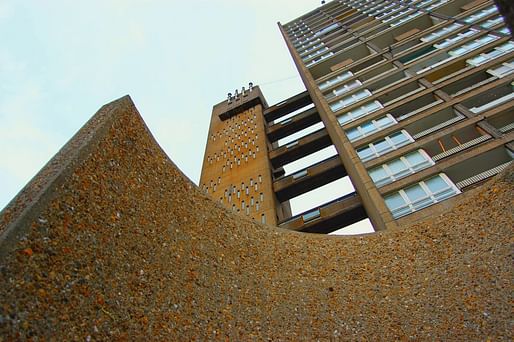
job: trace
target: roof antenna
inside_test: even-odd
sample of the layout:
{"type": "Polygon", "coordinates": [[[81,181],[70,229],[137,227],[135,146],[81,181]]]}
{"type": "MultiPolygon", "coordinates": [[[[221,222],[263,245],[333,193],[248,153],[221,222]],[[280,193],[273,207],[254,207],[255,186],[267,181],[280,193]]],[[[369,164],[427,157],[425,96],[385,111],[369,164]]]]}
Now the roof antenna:
{"type": "Polygon", "coordinates": [[[321,3],[322,5],[325,4],[325,0],[322,0],[321,3]]]}

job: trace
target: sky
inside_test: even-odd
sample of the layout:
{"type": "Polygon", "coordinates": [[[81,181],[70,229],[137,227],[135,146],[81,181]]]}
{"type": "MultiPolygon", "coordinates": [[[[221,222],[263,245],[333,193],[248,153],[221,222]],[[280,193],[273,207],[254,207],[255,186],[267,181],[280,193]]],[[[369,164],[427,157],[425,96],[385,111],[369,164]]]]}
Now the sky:
{"type": "MultiPolygon", "coordinates": [[[[0,0],[0,132],[0,209],[4,207],[103,104],[129,94],[159,144],[184,173],[197,184],[199,178],[212,106],[226,98],[226,94],[251,82],[260,86],[270,105],[301,92],[304,88],[278,28],[277,22],[285,23],[319,6],[320,2],[311,0],[209,0],[189,1],[167,0],[111,0],[67,1],[63,0],[29,1],[0,0]]],[[[294,206],[299,213],[306,200],[299,198],[294,206]]],[[[349,191],[343,180],[338,183],[339,192],[349,191]]],[[[326,192],[319,198],[328,199],[326,192]]]]}

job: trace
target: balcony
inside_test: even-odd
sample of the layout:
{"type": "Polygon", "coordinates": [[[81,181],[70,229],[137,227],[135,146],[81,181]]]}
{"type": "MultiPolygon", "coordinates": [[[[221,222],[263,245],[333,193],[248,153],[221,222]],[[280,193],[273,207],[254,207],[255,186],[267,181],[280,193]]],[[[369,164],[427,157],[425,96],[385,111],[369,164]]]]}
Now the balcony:
{"type": "Polygon", "coordinates": [[[502,146],[466,160],[458,164],[452,166],[445,170],[445,172],[449,178],[453,181],[460,190],[466,190],[480,184],[489,178],[499,173],[507,167],[512,161],[514,157],[514,154],[503,146],[502,146]]]}
{"type": "Polygon", "coordinates": [[[472,74],[462,79],[456,81],[448,85],[441,88],[441,90],[450,95],[454,97],[467,93],[475,89],[485,85],[493,81],[498,78],[493,76],[485,71],[480,71],[472,74]]]}
{"type": "Polygon", "coordinates": [[[514,108],[512,107],[508,109],[503,111],[487,119],[486,121],[503,134],[506,134],[514,130],[514,108]]]}
{"type": "Polygon", "coordinates": [[[490,89],[475,96],[467,100],[461,103],[466,107],[472,112],[476,114],[483,113],[503,104],[513,100],[514,98],[514,82],[509,83],[505,83],[494,88],[490,89]]]}
{"type": "MultiPolygon", "coordinates": [[[[388,86],[387,85],[373,92],[374,94],[379,93],[383,93],[383,95],[378,96],[376,99],[383,104],[384,107],[396,102],[400,101],[425,89],[427,89],[416,81],[412,81],[394,89],[387,91],[388,86]]],[[[398,83],[400,83],[408,77],[403,77],[405,78],[399,80],[398,83]]],[[[400,73],[399,77],[403,76],[400,73]]]]}
{"type": "Polygon", "coordinates": [[[417,17],[407,22],[400,26],[392,27],[375,31],[370,32],[367,36],[370,42],[382,49],[394,44],[405,39],[410,38],[408,37],[433,26],[433,23],[429,16],[425,14],[417,17]],[[405,36],[406,32],[409,35],[405,36]]]}
{"type": "Polygon", "coordinates": [[[429,94],[424,95],[417,98],[416,101],[411,101],[392,109],[388,111],[397,121],[401,121],[421,113],[424,111],[436,106],[444,102],[444,101],[433,94],[429,92],[429,94]]]}
{"type": "Polygon", "coordinates": [[[476,126],[467,126],[449,134],[434,141],[431,141],[423,146],[423,148],[431,157],[434,161],[438,161],[460,152],[478,145],[492,138],[491,136],[476,126]]]}
{"type": "MultiPolygon", "coordinates": [[[[328,55],[324,58],[320,58],[314,63],[307,65],[314,79],[317,79],[332,72],[336,70],[338,64],[342,62],[351,61],[364,61],[366,57],[376,54],[376,52],[368,48],[363,42],[357,41],[355,45],[350,46],[341,51],[341,50],[335,52],[331,51],[332,55],[328,55]]],[[[354,73],[360,70],[349,69],[354,73]]],[[[382,60],[381,56],[376,56],[381,58],[382,60]]]]}
{"type": "Polygon", "coordinates": [[[414,139],[419,139],[451,125],[464,119],[466,117],[451,107],[447,107],[439,111],[405,126],[404,129],[411,134],[414,139]]]}

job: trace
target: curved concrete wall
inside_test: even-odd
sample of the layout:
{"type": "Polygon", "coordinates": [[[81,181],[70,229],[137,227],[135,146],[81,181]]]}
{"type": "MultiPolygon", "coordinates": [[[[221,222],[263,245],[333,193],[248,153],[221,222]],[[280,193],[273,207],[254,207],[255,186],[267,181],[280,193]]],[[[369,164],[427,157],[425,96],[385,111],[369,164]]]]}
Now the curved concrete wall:
{"type": "Polygon", "coordinates": [[[499,178],[468,194],[450,212],[414,226],[365,236],[337,237],[296,233],[258,224],[231,213],[204,195],[172,163],[155,142],[129,98],[125,97],[102,108],[91,120],[26,187],[0,215],[0,341],[33,338],[63,340],[294,340],[507,340],[512,339],[512,264],[513,188],[514,173],[511,168],[499,178]]]}

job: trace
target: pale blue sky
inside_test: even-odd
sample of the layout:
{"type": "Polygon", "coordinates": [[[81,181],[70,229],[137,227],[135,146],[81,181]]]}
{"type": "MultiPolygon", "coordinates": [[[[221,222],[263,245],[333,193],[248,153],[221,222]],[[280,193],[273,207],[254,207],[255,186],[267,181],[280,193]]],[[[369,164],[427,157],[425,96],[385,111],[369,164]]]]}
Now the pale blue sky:
{"type": "Polygon", "coordinates": [[[0,0],[0,170],[0,208],[4,207],[30,179],[102,105],[129,93],[155,137],[174,162],[194,181],[198,181],[212,106],[225,98],[227,92],[245,85],[250,81],[260,85],[269,103],[275,103],[304,89],[278,29],[277,21],[285,23],[320,5],[318,0],[290,0],[284,1],[262,0],[239,1],[233,0],[188,1],[168,0],[13,1],[0,0]]]}

